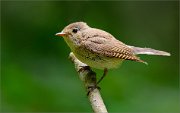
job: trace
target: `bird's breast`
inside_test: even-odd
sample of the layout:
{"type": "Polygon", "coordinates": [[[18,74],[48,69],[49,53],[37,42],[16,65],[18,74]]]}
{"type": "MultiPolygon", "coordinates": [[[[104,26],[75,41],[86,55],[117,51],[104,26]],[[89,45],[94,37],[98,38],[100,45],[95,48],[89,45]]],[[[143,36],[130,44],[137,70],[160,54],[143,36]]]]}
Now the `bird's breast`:
{"type": "Polygon", "coordinates": [[[121,59],[111,57],[103,56],[99,54],[93,52],[82,47],[78,47],[80,48],[77,48],[73,50],[72,50],[76,57],[82,62],[90,66],[91,67],[99,69],[101,69],[108,68],[106,69],[116,68],[120,65],[123,60],[121,59]]]}

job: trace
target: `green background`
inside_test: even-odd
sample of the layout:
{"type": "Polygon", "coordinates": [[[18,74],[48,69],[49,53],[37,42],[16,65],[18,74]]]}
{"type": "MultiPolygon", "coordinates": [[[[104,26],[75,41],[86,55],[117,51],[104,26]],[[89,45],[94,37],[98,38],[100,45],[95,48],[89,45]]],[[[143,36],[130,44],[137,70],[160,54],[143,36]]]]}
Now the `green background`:
{"type": "MultiPolygon", "coordinates": [[[[117,69],[110,70],[107,76],[100,85],[102,96],[109,112],[169,112],[171,113],[179,111],[179,69],[179,26],[179,1],[172,2],[164,1],[147,1],[134,1],[99,2],[85,1],[87,2],[59,1],[50,2],[46,1],[10,1],[1,1],[1,105],[2,111],[13,112],[93,112],[87,98],[85,90],[82,83],[79,79],[73,65],[68,58],[70,50],[62,38],[53,35],[61,30],[67,25],[73,22],[80,21],[86,22],[89,26],[105,30],[109,32],[118,39],[127,44],[142,47],[149,47],[170,52],[172,56],[168,57],[156,56],[140,55],[141,59],[147,61],[149,65],[147,66],[141,63],[129,61],[125,61],[121,67],[117,69]]],[[[103,71],[95,69],[99,78],[103,71]]]]}

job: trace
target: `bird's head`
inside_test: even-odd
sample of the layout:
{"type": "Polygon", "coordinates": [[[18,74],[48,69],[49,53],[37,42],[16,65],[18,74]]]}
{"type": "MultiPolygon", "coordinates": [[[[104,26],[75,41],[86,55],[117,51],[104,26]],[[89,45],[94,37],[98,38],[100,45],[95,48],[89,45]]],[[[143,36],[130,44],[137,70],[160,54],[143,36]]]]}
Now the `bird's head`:
{"type": "Polygon", "coordinates": [[[64,38],[66,42],[70,47],[71,49],[72,47],[73,46],[77,46],[80,42],[82,39],[82,31],[90,27],[85,23],[83,22],[76,22],[71,24],[70,24],[64,28],[61,32],[57,33],[56,32],[56,36],[60,36],[64,38]]]}

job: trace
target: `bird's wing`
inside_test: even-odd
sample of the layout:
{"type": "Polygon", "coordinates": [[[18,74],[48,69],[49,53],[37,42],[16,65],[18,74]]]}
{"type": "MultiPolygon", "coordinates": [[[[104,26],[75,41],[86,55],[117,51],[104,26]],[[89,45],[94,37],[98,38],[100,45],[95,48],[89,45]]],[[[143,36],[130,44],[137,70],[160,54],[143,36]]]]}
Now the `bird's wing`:
{"type": "Polygon", "coordinates": [[[114,39],[116,38],[106,39],[105,37],[97,36],[95,37],[91,37],[87,39],[84,43],[84,47],[89,50],[95,53],[109,57],[113,57],[122,59],[138,61],[140,62],[141,60],[133,54],[133,53],[132,49],[127,46],[123,43],[118,40],[114,39]]]}

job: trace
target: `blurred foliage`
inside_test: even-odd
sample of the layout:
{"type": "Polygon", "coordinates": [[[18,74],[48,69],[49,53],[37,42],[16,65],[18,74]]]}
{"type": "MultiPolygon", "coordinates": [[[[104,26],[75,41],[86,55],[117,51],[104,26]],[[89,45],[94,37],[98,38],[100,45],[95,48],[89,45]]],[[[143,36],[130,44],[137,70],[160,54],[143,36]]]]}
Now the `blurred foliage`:
{"type": "MultiPolygon", "coordinates": [[[[149,47],[170,52],[172,56],[168,57],[140,55],[141,59],[146,61],[150,64],[147,66],[143,64],[129,61],[125,61],[120,68],[109,71],[108,76],[100,83],[102,96],[109,111],[114,112],[179,112],[179,90],[178,86],[179,80],[179,40],[178,36],[179,30],[179,1],[145,1],[116,1],[112,2],[108,1],[104,2],[96,1],[77,2],[69,1],[1,1],[1,76],[1,105],[2,111],[11,112],[91,112],[91,106],[90,106],[83,86],[78,77],[73,65],[68,59],[70,50],[62,38],[53,35],[61,30],[67,25],[73,22],[80,21],[86,22],[93,27],[102,29],[109,32],[124,43],[131,45],[143,47],[149,47]]],[[[100,78],[103,70],[95,70],[100,78]]]]}

